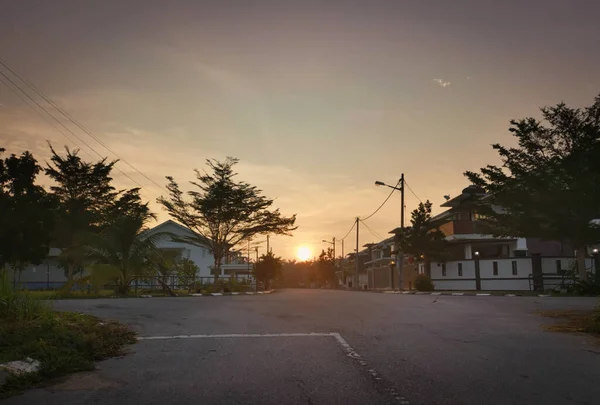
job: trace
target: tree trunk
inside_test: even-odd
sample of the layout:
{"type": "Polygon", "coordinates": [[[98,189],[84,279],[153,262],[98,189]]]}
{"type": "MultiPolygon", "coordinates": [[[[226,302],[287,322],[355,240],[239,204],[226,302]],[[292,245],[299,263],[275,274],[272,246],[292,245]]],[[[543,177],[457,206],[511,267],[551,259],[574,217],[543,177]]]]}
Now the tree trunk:
{"type": "Polygon", "coordinates": [[[221,270],[221,265],[222,257],[220,257],[216,255],[214,255],[214,259],[213,278],[214,276],[213,283],[215,284],[217,283],[221,270]]]}
{"type": "Polygon", "coordinates": [[[168,282],[166,282],[159,277],[160,278],[157,278],[158,281],[161,285],[166,294],[171,297],[175,297],[176,295],[172,290],[168,284],[168,282]]]}
{"type": "Polygon", "coordinates": [[[587,271],[585,263],[587,246],[581,246],[576,249],[576,253],[577,265],[579,277],[580,280],[587,280],[588,278],[587,271]]]}

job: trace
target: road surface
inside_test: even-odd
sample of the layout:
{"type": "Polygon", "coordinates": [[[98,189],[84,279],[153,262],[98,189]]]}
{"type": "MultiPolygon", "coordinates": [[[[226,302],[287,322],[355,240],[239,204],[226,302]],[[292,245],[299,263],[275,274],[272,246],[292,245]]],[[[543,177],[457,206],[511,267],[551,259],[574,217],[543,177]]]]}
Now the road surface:
{"type": "Polygon", "coordinates": [[[55,303],[58,309],[86,312],[128,323],[143,337],[151,338],[132,346],[128,356],[99,363],[97,371],[80,375],[48,388],[33,390],[5,401],[6,405],[137,404],[342,404],[346,405],[387,404],[415,405],[420,404],[598,404],[598,382],[600,378],[600,347],[587,336],[552,333],[542,330],[541,325],[552,323],[551,319],[538,317],[534,312],[544,310],[593,308],[597,300],[586,298],[396,295],[361,292],[299,289],[280,291],[270,295],[184,298],[69,300],[55,303]]]}

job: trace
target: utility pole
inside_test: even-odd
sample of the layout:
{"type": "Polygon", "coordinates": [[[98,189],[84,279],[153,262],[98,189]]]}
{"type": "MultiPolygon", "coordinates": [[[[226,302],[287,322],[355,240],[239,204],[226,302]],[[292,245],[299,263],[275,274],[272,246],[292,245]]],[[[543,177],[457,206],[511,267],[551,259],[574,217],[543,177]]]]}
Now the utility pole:
{"type": "Polygon", "coordinates": [[[336,266],[336,239],[337,238],[333,237],[333,260],[334,270],[336,266]]]}
{"type": "Polygon", "coordinates": [[[267,233],[267,254],[270,252],[269,247],[269,236],[267,233]]]}
{"type": "MultiPolygon", "coordinates": [[[[404,224],[405,208],[404,199],[405,193],[405,189],[404,172],[401,175],[401,190],[400,188],[401,194],[401,215],[400,234],[402,235],[404,231],[404,224]]],[[[398,246],[398,255],[397,259],[398,265],[397,263],[398,271],[398,287],[401,291],[403,288],[403,273],[404,255],[402,251],[400,250],[400,246],[398,246]]]]}
{"type": "Polygon", "coordinates": [[[256,257],[256,262],[258,262],[258,246],[255,247],[256,257]]]}
{"type": "Polygon", "coordinates": [[[358,289],[359,279],[359,217],[357,217],[356,220],[356,244],[355,265],[355,270],[356,274],[355,283],[355,289],[358,289]]]}

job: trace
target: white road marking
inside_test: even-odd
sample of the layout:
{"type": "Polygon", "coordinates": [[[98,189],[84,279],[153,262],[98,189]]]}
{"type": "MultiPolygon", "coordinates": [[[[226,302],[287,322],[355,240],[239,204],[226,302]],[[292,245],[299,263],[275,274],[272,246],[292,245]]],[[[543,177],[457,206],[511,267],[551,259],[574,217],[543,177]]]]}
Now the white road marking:
{"type": "MultiPolygon", "coordinates": [[[[186,335],[152,336],[138,337],[137,340],[165,340],[188,339],[242,338],[257,338],[280,337],[334,337],[348,357],[352,358],[376,380],[381,382],[381,378],[373,368],[370,368],[368,364],[344,338],[337,332],[313,332],[309,333],[276,333],[254,334],[206,334],[186,335]]],[[[409,402],[393,388],[387,388],[391,395],[402,405],[409,405],[409,402]]]]}
{"type": "Polygon", "coordinates": [[[221,296],[224,294],[220,293],[211,293],[212,296],[221,296]]]}
{"type": "Polygon", "coordinates": [[[477,293],[476,296],[489,296],[492,294],[488,293],[477,293]]]}
{"type": "Polygon", "coordinates": [[[429,295],[437,295],[435,296],[440,295],[443,293],[439,292],[434,292],[429,295]]]}

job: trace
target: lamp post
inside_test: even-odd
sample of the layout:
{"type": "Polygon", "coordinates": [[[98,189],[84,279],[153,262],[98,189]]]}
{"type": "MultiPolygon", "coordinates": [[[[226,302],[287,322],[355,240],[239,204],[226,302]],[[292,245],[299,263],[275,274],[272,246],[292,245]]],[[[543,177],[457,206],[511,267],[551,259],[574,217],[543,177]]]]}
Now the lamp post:
{"type": "MultiPolygon", "coordinates": [[[[391,188],[391,189],[400,191],[401,195],[401,213],[400,232],[402,235],[404,228],[404,209],[405,211],[404,202],[404,187],[405,183],[404,178],[404,173],[402,173],[399,181],[398,182],[399,187],[389,185],[381,181],[375,181],[375,186],[383,186],[391,188]]],[[[399,276],[399,289],[402,289],[402,274],[404,258],[403,252],[401,252],[399,247],[397,254],[397,264],[399,276]]]]}
{"type": "Polygon", "coordinates": [[[480,255],[479,251],[475,251],[474,254],[475,259],[474,260],[475,268],[476,288],[477,291],[481,291],[481,285],[480,268],[480,264],[479,255],[480,255]]]}
{"type": "Polygon", "coordinates": [[[598,276],[598,269],[600,266],[600,260],[599,249],[597,248],[593,248],[592,253],[593,258],[592,263],[593,271],[596,276],[597,278],[598,276]]]}

